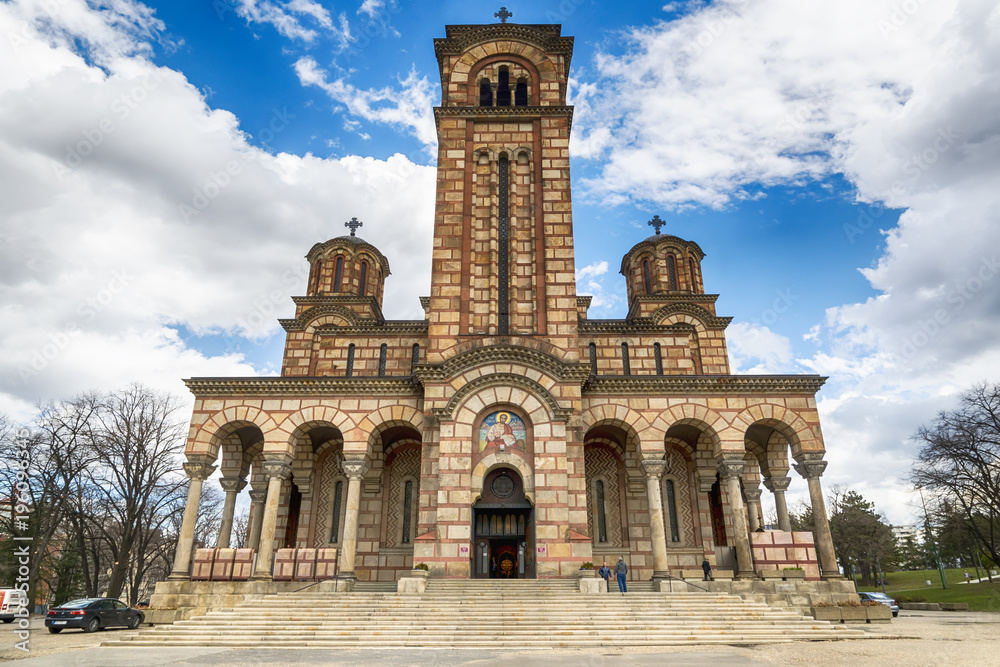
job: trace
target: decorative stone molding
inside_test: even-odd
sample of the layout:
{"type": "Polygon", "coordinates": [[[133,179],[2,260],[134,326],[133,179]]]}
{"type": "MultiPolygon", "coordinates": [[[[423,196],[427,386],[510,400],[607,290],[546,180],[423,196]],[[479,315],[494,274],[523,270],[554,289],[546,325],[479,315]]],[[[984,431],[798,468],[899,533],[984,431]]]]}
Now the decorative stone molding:
{"type": "Polygon", "coordinates": [[[450,55],[459,55],[475,44],[498,40],[512,40],[531,43],[545,52],[564,56],[566,60],[565,67],[569,69],[569,60],[572,54],[573,38],[561,36],[561,25],[495,24],[484,25],[452,25],[446,26],[447,39],[434,39],[434,45],[439,64],[443,62],[444,57],[450,55]]]}
{"type": "Polygon", "coordinates": [[[286,479],[292,475],[292,467],[289,463],[278,461],[264,461],[262,467],[264,475],[269,479],[273,478],[286,479]]]}
{"type": "Polygon", "coordinates": [[[656,375],[632,375],[628,376],[596,376],[589,379],[583,390],[584,395],[666,394],[670,395],[711,394],[723,396],[737,394],[778,394],[815,395],[828,378],[820,376],[775,376],[693,375],[660,376],[656,375]]]}
{"type": "Polygon", "coordinates": [[[311,264],[317,255],[335,246],[342,246],[347,245],[354,249],[355,253],[362,251],[368,251],[381,266],[384,277],[391,275],[388,261],[382,253],[373,245],[356,236],[341,236],[329,240],[323,243],[318,243],[314,244],[305,257],[311,264]]]}
{"type": "Polygon", "coordinates": [[[720,475],[724,480],[732,477],[741,477],[746,467],[746,461],[742,459],[723,458],[718,464],[717,469],[720,475]]]}
{"type": "Polygon", "coordinates": [[[458,107],[434,107],[435,122],[439,125],[441,117],[459,117],[495,120],[496,122],[513,121],[521,119],[531,119],[541,116],[548,116],[555,115],[567,117],[571,123],[574,110],[572,106],[550,105],[552,106],[525,106],[491,107],[468,106],[458,107]]]}
{"type": "Polygon", "coordinates": [[[208,478],[215,471],[216,466],[209,463],[195,461],[193,462],[187,462],[183,463],[183,468],[187,477],[191,479],[204,480],[208,478]]]}
{"type": "Polygon", "coordinates": [[[350,480],[361,479],[368,472],[369,466],[364,460],[356,460],[346,459],[341,462],[341,467],[344,473],[350,480]]]}
{"type": "Polygon", "coordinates": [[[573,410],[568,408],[562,408],[548,390],[537,382],[522,375],[503,373],[496,373],[476,378],[466,384],[453,394],[446,407],[433,410],[433,414],[440,419],[447,421],[453,419],[457,410],[467,397],[481,389],[492,386],[514,386],[523,388],[542,400],[547,408],[551,418],[557,421],[566,421],[573,415],[573,410]]]}
{"type": "Polygon", "coordinates": [[[343,396],[388,397],[412,397],[421,395],[420,388],[407,376],[403,377],[286,377],[228,378],[224,377],[206,378],[192,378],[183,381],[196,397],[223,396],[331,397],[343,396]]]}
{"type": "Polygon", "coordinates": [[[796,471],[805,479],[820,479],[828,464],[826,461],[818,460],[804,461],[793,466],[796,471]]]}
{"type": "Polygon", "coordinates": [[[631,257],[635,252],[644,248],[655,248],[661,245],[673,245],[680,249],[686,249],[695,251],[699,256],[699,260],[704,259],[705,254],[698,244],[673,235],[663,234],[657,234],[647,238],[633,246],[624,256],[620,268],[620,275],[627,275],[628,264],[631,257]]]}
{"type": "Polygon", "coordinates": [[[770,477],[765,479],[763,483],[766,488],[773,493],[777,491],[782,492],[786,491],[791,483],[791,478],[786,476],[784,477],[770,477]]]}
{"type": "Polygon", "coordinates": [[[645,459],[640,462],[647,478],[659,479],[662,475],[667,466],[667,462],[661,459],[645,459]]]}
{"type": "Polygon", "coordinates": [[[614,333],[623,335],[648,333],[661,335],[675,333],[679,334],[692,332],[696,329],[691,324],[679,323],[667,325],[661,325],[649,318],[630,318],[610,320],[590,319],[580,321],[578,325],[578,333],[582,336],[606,333],[614,333]]]}
{"type": "Polygon", "coordinates": [[[648,318],[660,326],[662,321],[671,315],[678,314],[684,314],[694,318],[700,321],[709,329],[726,329],[732,320],[732,317],[719,317],[714,315],[709,311],[703,307],[693,303],[673,303],[660,308],[648,318]]]}
{"type": "Polygon", "coordinates": [[[747,502],[757,502],[761,499],[762,490],[759,488],[754,489],[746,488],[744,490],[744,496],[747,502]]]}
{"type": "Polygon", "coordinates": [[[505,344],[495,344],[471,349],[448,359],[439,365],[419,364],[415,366],[414,373],[421,382],[447,382],[471,368],[490,363],[520,363],[542,371],[559,381],[567,381],[582,380],[589,376],[590,370],[589,363],[577,362],[564,362],[556,357],[531,347],[505,344]]]}
{"type": "Polygon", "coordinates": [[[245,488],[248,480],[241,478],[224,477],[220,479],[220,485],[225,492],[234,492],[239,493],[245,488]]]}
{"type": "Polygon", "coordinates": [[[248,493],[252,502],[263,503],[266,499],[267,491],[265,488],[260,490],[252,490],[248,493]]]}

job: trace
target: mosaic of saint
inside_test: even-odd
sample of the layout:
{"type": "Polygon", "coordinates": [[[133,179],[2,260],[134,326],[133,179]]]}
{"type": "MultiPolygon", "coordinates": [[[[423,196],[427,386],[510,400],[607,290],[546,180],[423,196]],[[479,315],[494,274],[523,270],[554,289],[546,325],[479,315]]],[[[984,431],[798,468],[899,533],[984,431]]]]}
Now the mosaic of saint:
{"type": "Polygon", "coordinates": [[[479,440],[479,452],[483,451],[490,447],[526,449],[526,428],[522,419],[513,413],[502,411],[498,411],[486,417],[481,424],[479,440]]]}

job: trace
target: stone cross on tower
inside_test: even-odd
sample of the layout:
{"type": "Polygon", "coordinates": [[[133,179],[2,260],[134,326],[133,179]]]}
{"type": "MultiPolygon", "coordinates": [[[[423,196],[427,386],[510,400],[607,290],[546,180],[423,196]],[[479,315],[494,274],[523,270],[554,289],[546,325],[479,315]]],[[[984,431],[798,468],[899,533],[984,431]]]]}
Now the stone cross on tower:
{"type": "Polygon", "coordinates": [[[512,17],[513,15],[510,11],[509,13],[507,9],[504,5],[500,10],[494,14],[494,16],[500,18],[501,22],[505,24],[508,18],[512,17]]]}
{"type": "Polygon", "coordinates": [[[350,236],[355,236],[356,229],[363,226],[363,222],[359,221],[356,217],[352,217],[352,218],[349,222],[345,222],[344,225],[350,229],[350,236]]]}
{"type": "Polygon", "coordinates": [[[664,221],[662,221],[658,215],[654,215],[654,218],[648,222],[648,225],[654,227],[656,235],[660,235],[660,228],[666,224],[664,221]]]}

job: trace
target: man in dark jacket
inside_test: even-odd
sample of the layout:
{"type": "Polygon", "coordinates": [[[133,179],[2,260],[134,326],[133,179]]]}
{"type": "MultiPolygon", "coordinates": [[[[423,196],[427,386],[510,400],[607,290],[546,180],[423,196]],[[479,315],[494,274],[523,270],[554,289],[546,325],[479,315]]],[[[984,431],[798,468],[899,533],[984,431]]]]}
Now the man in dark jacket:
{"type": "Polygon", "coordinates": [[[615,570],[617,577],[618,585],[620,590],[623,595],[627,592],[626,577],[628,569],[623,557],[620,557],[616,565],[615,570]]]}
{"type": "Polygon", "coordinates": [[[610,592],[610,580],[612,573],[611,569],[608,566],[606,560],[598,571],[599,576],[604,580],[606,584],[606,588],[607,592],[610,592]]]}
{"type": "Polygon", "coordinates": [[[708,559],[706,558],[702,562],[702,567],[704,574],[704,581],[709,581],[713,580],[711,573],[711,565],[708,559]]]}

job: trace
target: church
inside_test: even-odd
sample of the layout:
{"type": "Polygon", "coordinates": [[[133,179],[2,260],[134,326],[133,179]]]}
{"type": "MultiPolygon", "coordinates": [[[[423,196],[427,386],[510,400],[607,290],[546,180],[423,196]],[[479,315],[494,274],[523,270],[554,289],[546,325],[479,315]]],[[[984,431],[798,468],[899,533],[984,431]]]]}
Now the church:
{"type": "Polygon", "coordinates": [[[247,552],[246,580],[261,582],[276,580],[283,558],[336,553],[336,576],[350,585],[399,581],[417,567],[440,579],[574,579],[584,564],[626,559],[630,581],[664,580],[709,561],[720,577],[758,580],[767,569],[802,569],[806,581],[839,578],[821,487],[825,448],[815,397],[825,378],[812,375],[735,375],[730,372],[725,331],[731,319],[716,313],[710,266],[697,242],[672,236],[659,216],[620,261],[629,305],[624,319],[590,319],[590,297],[576,293],[569,145],[573,108],[565,103],[574,39],[561,34],[561,26],[506,23],[446,26],[446,36],[433,41],[441,76],[442,103],[434,109],[438,146],[431,280],[420,320],[393,320],[382,312],[383,295],[392,285],[391,258],[363,239],[363,211],[347,211],[335,224],[345,232],[308,249],[309,277],[292,318],[279,321],[287,334],[280,377],[188,379],[195,401],[185,453],[190,489],[171,580],[191,581],[196,518],[203,485],[220,483],[226,494],[222,524],[213,553],[247,552]],[[784,496],[793,472],[808,482],[815,533],[792,533],[784,496]],[[250,493],[250,524],[245,545],[233,543],[233,516],[240,493],[250,493]],[[760,501],[762,493],[773,493],[778,525],[765,530],[760,501]]]}

